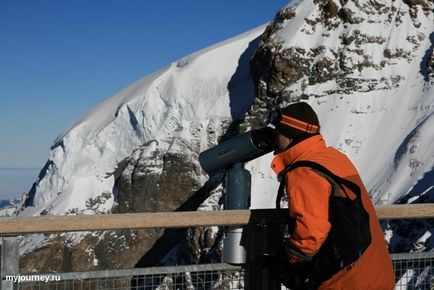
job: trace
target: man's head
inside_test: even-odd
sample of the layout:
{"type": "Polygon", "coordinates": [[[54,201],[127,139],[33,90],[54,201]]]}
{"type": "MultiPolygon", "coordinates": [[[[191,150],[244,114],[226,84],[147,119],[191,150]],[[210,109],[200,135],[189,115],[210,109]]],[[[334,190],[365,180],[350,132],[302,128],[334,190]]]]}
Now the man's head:
{"type": "Polygon", "coordinates": [[[318,118],[311,106],[304,102],[298,102],[300,103],[295,103],[273,113],[271,118],[271,122],[275,127],[277,135],[276,140],[279,152],[286,150],[290,145],[294,145],[310,137],[318,134],[320,129],[318,118]]]}

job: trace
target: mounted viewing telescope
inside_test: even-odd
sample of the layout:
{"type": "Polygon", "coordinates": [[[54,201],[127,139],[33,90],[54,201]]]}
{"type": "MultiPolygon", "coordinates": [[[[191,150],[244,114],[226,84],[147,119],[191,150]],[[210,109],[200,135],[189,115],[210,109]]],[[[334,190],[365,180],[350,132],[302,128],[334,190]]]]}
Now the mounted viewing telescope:
{"type": "Polygon", "coordinates": [[[202,168],[209,174],[221,169],[227,169],[238,163],[245,163],[257,158],[274,150],[276,146],[275,143],[275,134],[273,129],[269,127],[264,127],[266,128],[252,130],[225,141],[201,153],[199,157],[199,161],[202,168]]]}
{"type": "MultiPolygon", "coordinates": [[[[221,170],[226,170],[226,179],[225,186],[226,190],[225,209],[229,210],[242,209],[248,209],[250,205],[251,181],[251,175],[249,171],[244,168],[244,163],[250,161],[266,154],[274,150],[276,146],[275,141],[275,134],[272,128],[266,127],[261,129],[252,130],[223,142],[201,153],[199,157],[199,161],[202,168],[210,175],[215,172],[221,170]]],[[[246,263],[246,253],[245,244],[242,243],[243,227],[230,227],[226,229],[226,236],[224,242],[224,262],[237,265],[241,265],[246,263]]]]}

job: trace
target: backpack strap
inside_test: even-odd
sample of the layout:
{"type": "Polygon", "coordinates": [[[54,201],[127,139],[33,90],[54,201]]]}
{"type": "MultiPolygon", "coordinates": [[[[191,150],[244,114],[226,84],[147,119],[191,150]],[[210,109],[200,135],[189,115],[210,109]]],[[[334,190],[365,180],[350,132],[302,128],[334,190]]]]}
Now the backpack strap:
{"type": "Polygon", "coordinates": [[[341,187],[345,193],[345,189],[340,185],[344,185],[354,193],[356,194],[358,199],[361,195],[361,191],[360,187],[356,184],[348,180],[338,176],[333,173],[322,165],[316,162],[303,160],[304,161],[298,161],[288,166],[278,175],[278,179],[280,182],[278,193],[276,199],[276,208],[280,210],[280,202],[283,196],[285,188],[285,177],[288,172],[299,167],[308,167],[313,169],[327,176],[323,176],[330,182],[329,178],[341,187]]]}
{"type": "Polygon", "coordinates": [[[294,169],[292,165],[288,165],[283,171],[279,173],[278,178],[278,180],[280,183],[278,191],[276,198],[276,209],[280,209],[280,202],[283,196],[285,189],[285,179],[286,173],[287,173],[293,169],[294,169]]]}

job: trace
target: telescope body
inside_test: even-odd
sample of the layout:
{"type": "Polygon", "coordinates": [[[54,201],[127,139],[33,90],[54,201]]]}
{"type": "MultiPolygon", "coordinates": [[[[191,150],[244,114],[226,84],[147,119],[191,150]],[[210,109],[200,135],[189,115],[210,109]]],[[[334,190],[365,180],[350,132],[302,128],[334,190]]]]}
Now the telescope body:
{"type": "MultiPolygon", "coordinates": [[[[247,162],[273,151],[276,147],[275,142],[275,134],[273,129],[267,127],[262,129],[252,130],[221,143],[212,148],[202,152],[199,156],[199,161],[202,168],[210,175],[220,170],[225,170],[226,174],[225,189],[226,187],[225,210],[249,209],[250,204],[251,180],[251,175],[249,171],[245,169],[243,165],[247,162]]],[[[223,254],[224,262],[237,265],[242,265],[246,263],[246,242],[244,228],[241,226],[234,226],[225,228],[226,235],[224,241],[224,250],[223,254]]]]}
{"type": "Polygon", "coordinates": [[[245,163],[270,152],[274,150],[275,146],[273,129],[267,127],[262,129],[252,130],[228,140],[209,149],[203,152],[199,156],[199,161],[203,170],[210,174],[220,169],[226,169],[237,163],[245,163]]]}

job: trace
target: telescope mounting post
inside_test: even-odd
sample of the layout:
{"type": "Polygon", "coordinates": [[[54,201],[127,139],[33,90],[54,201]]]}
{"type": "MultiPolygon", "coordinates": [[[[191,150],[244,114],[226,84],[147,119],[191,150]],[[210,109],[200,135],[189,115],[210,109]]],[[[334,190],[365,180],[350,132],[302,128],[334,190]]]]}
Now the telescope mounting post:
{"type": "MultiPolygon", "coordinates": [[[[226,170],[226,188],[225,209],[230,210],[249,209],[249,201],[251,189],[251,175],[249,171],[245,169],[242,163],[236,163],[230,168],[226,170]]],[[[246,253],[245,244],[242,238],[243,234],[243,227],[226,227],[226,236],[224,242],[224,262],[231,264],[241,265],[246,263],[246,253]]]]}
{"type": "MultiPolygon", "coordinates": [[[[273,276],[272,270],[268,267],[264,267],[264,263],[258,260],[258,256],[268,253],[274,248],[270,240],[270,234],[277,227],[264,224],[255,224],[242,227],[226,227],[226,236],[224,242],[224,253],[223,251],[224,262],[231,264],[243,265],[245,269],[245,285],[247,290],[280,290],[280,284],[273,276]]],[[[244,209],[248,209],[250,205],[251,185],[251,175],[249,171],[245,169],[243,163],[236,163],[226,171],[226,190],[225,209],[229,210],[244,209]]]]}

